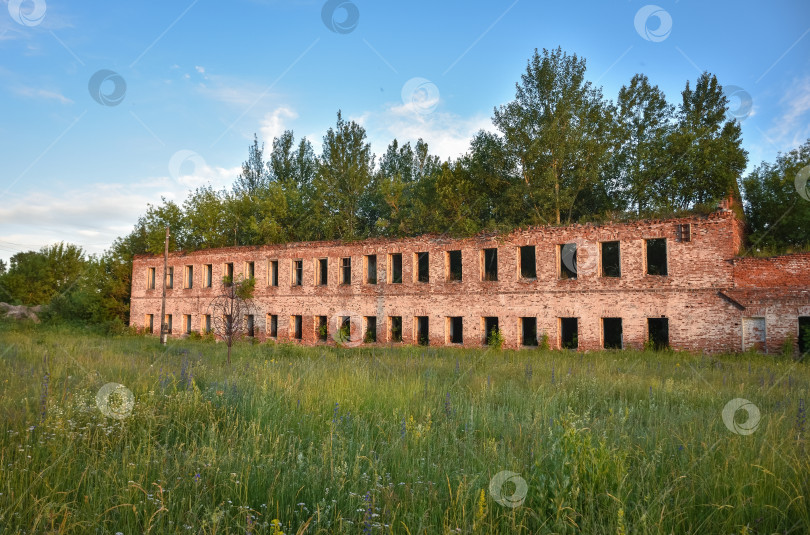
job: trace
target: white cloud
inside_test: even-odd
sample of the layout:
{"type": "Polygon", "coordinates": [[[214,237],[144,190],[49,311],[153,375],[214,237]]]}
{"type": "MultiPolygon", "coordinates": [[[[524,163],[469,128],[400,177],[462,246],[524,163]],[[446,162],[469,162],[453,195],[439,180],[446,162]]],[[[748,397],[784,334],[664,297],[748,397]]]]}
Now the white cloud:
{"type": "Polygon", "coordinates": [[[201,74],[205,74],[205,68],[201,66],[195,66],[195,70],[199,73],[201,74]]]}
{"type": "Polygon", "coordinates": [[[286,130],[284,119],[298,119],[298,114],[293,110],[286,107],[280,107],[275,110],[266,114],[264,118],[261,122],[260,129],[263,139],[270,145],[273,139],[280,136],[286,130]]]}
{"type": "Polygon", "coordinates": [[[773,125],[768,131],[768,137],[772,138],[778,142],[787,146],[787,150],[797,147],[810,137],[810,119],[807,114],[810,110],[810,75],[800,79],[796,79],[792,85],[787,88],[784,95],[779,102],[784,111],[773,121],[773,125]]]}
{"type": "Polygon", "coordinates": [[[73,104],[74,101],[66,97],[59,92],[22,86],[16,88],[15,92],[20,95],[29,98],[36,98],[48,100],[57,100],[63,104],[73,104]]]}

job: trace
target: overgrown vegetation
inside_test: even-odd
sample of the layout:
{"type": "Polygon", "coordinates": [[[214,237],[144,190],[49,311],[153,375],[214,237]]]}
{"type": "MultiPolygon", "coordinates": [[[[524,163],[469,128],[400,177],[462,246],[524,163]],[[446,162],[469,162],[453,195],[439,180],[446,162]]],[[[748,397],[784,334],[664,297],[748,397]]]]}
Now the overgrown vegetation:
{"type": "MultiPolygon", "coordinates": [[[[171,340],[165,349],[152,337],[87,335],[69,327],[0,323],[0,458],[0,523],[7,532],[104,533],[453,533],[801,533],[810,531],[806,409],[810,375],[804,363],[753,354],[710,357],[665,351],[654,354],[630,351],[587,354],[544,350],[501,351],[422,347],[346,348],[235,344],[232,365],[227,366],[214,342],[171,340]],[[736,398],[749,399],[761,412],[760,424],[749,436],[732,433],[720,416],[727,403],[736,398]],[[102,385],[119,382],[134,393],[133,413],[121,420],[103,416],[95,399],[102,385]],[[489,485],[495,473],[510,469],[527,482],[527,494],[521,507],[508,508],[494,501],[489,485]]],[[[744,424],[744,410],[734,420],[744,424]]]]}
{"type": "Polygon", "coordinates": [[[209,186],[193,190],[181,204],[168,200],[149,206],[130,234],[117,240],[103,256],[88,259],[73,246],[62,246],[60,254],[69,268],[67,278],[50,278],[57,270],[52,249],[15,254],[8,269],[0,262],[0,300],[28,304],[46,304],[59,295],[50,310],[54,317],[96,322],[127,323],[132,257],[136,254],[163,254],[165,227],[171,227],[171,251],[315,240],[352,240],[376,236],[399,237],[430,233],[468,236],[483,231],[507,231],[520,226],[667,216],[714,211],[718,201],[730,195],[743,207],[752,233],[751,255],[810,249],[810,190],[800,197],[796,177],[810,162],[810,141],[770,163],[763,162],[744,180],[741,175],[747,163],[739,122],[731,118],[723,88],[714,75],[703,72],[692,85],[688,80],[676,104],[643,74],[637,74],[619,92],[615,102],[604,96],[600,88],[587,80],[585,59],[558,49],[535,51],[517,85],[514,100],[492,111],[496,133],[481,131],[472,138],[468,153],[454,160],[441,161],[421,139],[414,145],[393,140],[381,158],[372,153],[364,127],[337,114],[336,124],[323,135],[322,154],[316,155],[310,141],[287,131],[273,140],[269,150],[255,138],[232,189],[217,191],[209,186]]]}

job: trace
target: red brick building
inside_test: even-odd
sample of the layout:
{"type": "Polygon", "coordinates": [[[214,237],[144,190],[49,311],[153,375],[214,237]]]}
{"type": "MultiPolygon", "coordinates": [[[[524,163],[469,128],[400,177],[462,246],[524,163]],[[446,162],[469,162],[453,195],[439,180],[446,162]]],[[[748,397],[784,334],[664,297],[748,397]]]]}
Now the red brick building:
{"type": "MultiPolygon", "coordinates": [[[[221,291],[223,275],[255,277],[254,312],[248,319],[252,334],[262,340],[296,341],[306,344],[330,343],[340,327],[350,330],[349,344],[380,343],[481,346],[495,329],[506,347],[529,347],[547,342],[551,348],[567,347],[589,350],[616,347],[642,348],[646,341],[685,350],[738,351],[754,347],[771,353],[779,351],[787,338],[799,350],[799,329],[810,325],[810,253],[767,258],[738,257],[743,241],[743,224],[726,208],[706,216],[612,224],[535,227],[462,239],[432,236],[403,239],[371,239],[353,243],[317,242],[238,247],[169,254],[166,320],[174,337],[205,330],[212,324],[209,303],[221,291]]],[[[131,325],[158,332],[163,271],[162,256],[136,256],[133,267],[131,325]]]]}

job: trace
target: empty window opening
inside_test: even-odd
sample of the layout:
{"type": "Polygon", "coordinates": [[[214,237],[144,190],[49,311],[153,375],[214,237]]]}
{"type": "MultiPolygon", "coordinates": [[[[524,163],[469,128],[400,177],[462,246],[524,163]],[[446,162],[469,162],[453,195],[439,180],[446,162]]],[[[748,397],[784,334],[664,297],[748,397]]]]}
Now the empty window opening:
{"type": "Polygon", "coordinates": [[[623,341],[622,318],[602,318],[603,338],[603,347],[606,349],[623,349],[623,341]]]}
{"type": "Polygon", "coordinates": [[[245,319],[246,335],[249,337],[254,337],[255,333],[254,324],[254,315],[245,315],[245,319]]]}
{"type": "Polygon", "coordinates": [[[341,341],[346,342],[351,341],[351,318],[348,316],[340,316],[340,324],[338,336],[341,341]]]}
{"type": "Polygon", "coordinates": [[[423,345],[429,345],[429,321],[427,316],[415,316],[415,324],[416,340],[418,344],[423,345]]]}
{"type": "Polygon", "coordinates": [[[191,315],[183,315],[183,329],[185,334],[190,334],[192,331],[192,319],[191,315]]]}
{"type": "Polygon", "coordinates": [[[255,276],[255,263],[251,261],[245,263],[245,272],[244,274],[246,279],[253,279],[255,276]]]}
{"type": "Polygon", "coordinates": [[[232,320],[232,316],[229,314],[223,316],[223,320],[225,332],[227,334],[232,334],[234,331],[234,325],[232,320]]]}
{"type": "Polygon", "coordinates": [[[366,316],[365,319],[365,324],[364,343],[373,343],[377,341],[377,320],[376,316],[366,316]]]}
{"type": "Polygon", "coordinates": [[[293,336],[293,339],[298,340],[302,340],[303,336],[302,331],[302,315],[293,315],[291,318],[291,328],[293,336]]]}
{"type": "Polygon", "coordinates": [[[212,325],[211,323],[212,319],[210,314],[207,314],[203,316],[202,321],[202,325],[201,325],[203,333],[207,334],[211,332],[212,330],[212,325]]]}
{"type": "Polygon", "coordinates": [[[366,255],[365,260],[365,282],[368,284],[377,284],[377,255],[366,255]]]}
{"type": "Polygon", "coordinates": [[[294,260],[292,268],[292,286],[302,286],[303,280],[303,260],[294,260]]]}
{"type": "Polygon", "coordinates": [[[205,288],[212,288],[213,272],[213,266],[210,264],[205,264],[204,269],[203,284],[205,288]]]}
{"type": "Polygon", "coordinates": [[[322,286],[327,285],[328,281],[328,258],[322,258],[317,260],[316,264],[317,270],[317,277],[316,284],[322,286]]]}
{"type": "Polygon", "coordinates": [[[462,252],[458,249],[453,251],[448,251],[447,256],[448,269],[447,278],[448,281],[462,281],[462,252]]]}
{"type": "Polygon", "coordinates": [[[173,319],[171,314],[166,314],[164,320],[164,326],[165,332],[171,334],[173,330],[173,324],[172,319],[173,319]]]}
{"type": "Polygon", "coordinates": [[[447,317],[448,337],[448,342],[455,344],[463,344],[463,317],[447,317]]]}
{"type": "Polygon", "coordinates": [[[621,277],[620,258],[620,246],[618,241],[613,241],[609,242],[601,242],[601,275],[604,277],[621,277]]]}
{"type": "Polygon", "coordinates": [[[688,224],[679,224],[677,227],[677,232],[678,240],[682,242],[691,242],[691,224],[687,223],[688,224]]]}
{"type": "Polygon", "coordinates": [[[498,281],[498,267],[497,248],[489,248],[483,250],[483,255],[482,259],[483,263],[483,275],[482,280],[487,281],[498,281]]]}
{"type": "Polygon", "coordinates": [[[155,289],[155,276],[156,268],[152,267],[148,268],[147,279],[147,289],[151,290],[155,289]]]}
{"type": "Polygon", "coordinates": [[[559,256],[560,260],[559,271],[559,277],[562,279],[577,279],[577,243],[567,243],[565,244],[559,245],[559,256]]]}
{"type": "Polygon", "coordinates": [[[561,348],[566,349],[578,349],[578,318],[560,318],[561,348]]]}
{"type": "Polygon", "coordinates": [[[145,317],[144,326],[145,330],[149,333],[153,333],[154,331],[154,315],[152,314],[146,314],[145,317]]]}
{"type": "Polygon", "coordinates": [[[800,355],[804,355],[810,351],[810,316],[800,316],[798,319],[798,347],[800,355]]]}
{"type": "Polygon", "coordinates": [[[415,256],[417,267],[417,275],[416,280],[417,282],[428,283],[429,281],[429,252],[417,252],[415,256]]]}
{"type": "Polygon", "coordinates": [[[193,266],[189,265],[184,267],[184,288],[189,289],[193,289],[193,266]]]}
{"type": "Polygon", "coordinates": [[[500,336],[499,323],[499,317],[484,317],[483,320],[484,334],[484,338],[483,343],[486,345],[491,345],[495,343],[497,337],[500,336]]]}
{"type": "Polygon", "coordinates": [[[341,258],[341,277],[340,284],[345,285],[351,285],[351,257],[341,258]]]}
{"type": "Polygon", "coordinates": [[[392,342],[402,342],[403,336],[402,330],[403,324],[401,316],[390,316],[389,319],[389,340],[392,342]]]}
{"type": "Polygon", "coordinates": [[[278,260],[269,260],[268,283],[269,286],[278,286],[279,282],[278,277],[278,260]]]}
{"type": "Polygon", "coordinates": [[[278,336],[278,315],[268,314],[267,317],[267,332],[269,336],[274,338],[278,336]]]}
{"type": "Polygon", "coordinates": [[[402,255],[399,253],[389,255],[390,261],[390,282],[396,284],[402,283],[402,255]]]}
{"type": "Polygon", "coordinates": [[[667,265],[667,247],[665,238],[659,238],[646,240],[647,274],[665,276],[668,274],[667,265]]]}
{"type": "Polygon", "coordinates": [[[652,348],[656,350],[661,350],[669,347],[669,329],[668,318],[648,318],[648,340],[652,348]]]}
{"type": "Polygon", "coordinates": [[[224,265],[223,276],[223,281],[225,286],[229,286],[233,283],[234,269],[233,263],[227,263],[224,265]]]}
{"type": "Polygon", "coordinates": [[[166,285],[166,289],[173,289],[174,283],[174,268],[172,267],[168,267],[167,270],[166,275],[166,279],[165,283],[166,285]]]}
{"type": "Polygon", "coordinates": [[[327,341],[328,331],[327,316],[316,316],[316,328],[317,332],[318,340],[323,341],[327,341]]]}
{"type": "Polygon", "coordinates": [[[525,346],[538,346],[537,329],[537,318],[533,317],[521,317],[522,345],[525,346]]]}
{"type": "Polygon", "coordinates": [[[536,279],[536,253],[535,246],[520,246],[520,277],[527,279],[536,279]]]}

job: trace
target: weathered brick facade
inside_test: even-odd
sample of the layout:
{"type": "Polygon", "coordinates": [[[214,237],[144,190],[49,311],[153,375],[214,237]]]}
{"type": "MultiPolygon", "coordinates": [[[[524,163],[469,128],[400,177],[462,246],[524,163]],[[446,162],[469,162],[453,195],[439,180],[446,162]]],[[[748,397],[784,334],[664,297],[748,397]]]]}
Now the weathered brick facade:
{"type": "MultiPolygon", "coordinates": [[[[520,347],[546,338],[552,348],[568,345],[591,351],[607,346],[642,347],[650,336],[675,348],[713,352],[741,350],[751,346],[778,352],[787,336],[797,340],[799,318],[810,315],[810,253],[760,259],[737,256],[743,241],[742,225],[730,210],[722,209],[707,216],[613,224],[531,228],[464,239],[428,236],[397,240],[371,239],[354,243],[317,242],[170,253],[169,265],[173,270],[173,288],[167,290],[167,315],[171,315],[173,337],[204,329],[210,302],[220,289],[230,262],[236,277],[252,270],[256,279],[254,329],[259,339],[295,340],[296,321],[300,322],[300,344],[319,344],[319,322],[326,317],[329,344],[345,316],[351,318],[351,344],[361,344],[370,325],[378,343],[394,342],[400,317],[402,342],[415,344],[424,336],[432,346],[459,343],[467,347],[481,346],[495,318],[506,347],[520,347]],[[368,282],[369,255],[376,255],[376,284],[368,282]],[[326,259],[326,284],[319,284],[321,259],[326,259]],[[461,251],[461,280],[455,280],[457,252],[461,251]],[[401,283],[396,272],[397,255],[401,255],[401,283]],[[276,316],[277,333],[270,332],[276,316]],[[299,271],[302,284],[294,284],[299,271]]],[[[158,332],[164,259],[160,256],[138,256],[133,265],[131,325],[148,328],[149,317],[158,332]]]]}

